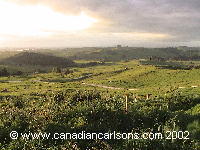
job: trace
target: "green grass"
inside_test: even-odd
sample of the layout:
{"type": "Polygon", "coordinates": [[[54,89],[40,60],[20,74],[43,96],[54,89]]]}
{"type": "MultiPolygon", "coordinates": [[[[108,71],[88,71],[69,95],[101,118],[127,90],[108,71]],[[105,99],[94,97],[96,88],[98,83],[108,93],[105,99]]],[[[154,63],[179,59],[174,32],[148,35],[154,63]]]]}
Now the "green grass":
{"type": "MultiPolygon", "coordinates": [[[[42,88],[40,89],[46,89],[47,84],[55,84],[61,88],[60,85],[63,85],[63,87],[71,85],[71,87],[79,85],[79,88],[93,88],[86,86],[82,85],[82,81],[89,84],[93,84],[102,85],[121,88],[128,89],[133,89],[135,88],[139,90],[133,92],[142,94],[151,93],[155,95],[158,94],[164,94],[172,92],[175,90],[185,93],[189,93],[190,92],[194,93],[199,91],[200,83],[200,77],[199,79],[200,69],[184,70],[179,70],[161,69],[154,66],[145,65],[141,65],[136,61],[130,61],[132,62],[117,63],[109,65],[103,66],[97,66],[85,68],[75,68],[71,69],[72,73],[65,75],[63,75],[56,73],[35,74],[26,76],[5,77],[1,77],[0,81],[5,82],[11,82],[9,83],[1,83],[0,89],[8,88],[11,91],[13,86],[19,86],[24,84],[29,85],[30,92],[34,90],[35,84],[40,84],[42,88]],[[84,79],[80,78],[83,77],[88,74],[92,75],[84,79]],[[15,83],[15,81],[19,81],[19,83],[15,83]],[[191,86],[197,86],[196,88],[191,86]],[[34,84],[32,83],[37,82],[34,84]]],[[[19,93],[23,93],[23,90],[19,92],[19,93]]],[[[51,88],[54,90],[54,87],[51,88]]],[[[27,92],[28,90],[24,90],[27,92]]],[[[6,93],[11,94],[13,93],[6,93]]]]}
{"type": "Polygon", "coordinates": [[[161,149],[165,150],[169,149],[198,150],[199,146],[199,114],[200,86],[199,69],[185,70],[164,69],[151,65],[142,65],[137,61],[131,61],[129,62],[117,62],[99,66],[80,68],[69,68],[72,72],[66,75],[58,73],[47,73],[31,74],[20,76],[0,77],[0,149],[10,150],[19,149],[36,149],[40,148],[51,149],[61,149],[63,148],[72,149],[74,142],[79,149],[130,149],[153,149],[157,150],[161,149]],[[93,132],[109,132],[114,131],[127,133],[134,131],[142,133],[149,131],[160,132],[164,133],[168,130],[179,130],[183,131],[188,130],[191,134],[191,139],[187,140],[133,140],[92,140],[88,141],[80,140],[28,140],[26,141],[19,138],[18,140],[10,140],[9,133],[13,130],[23,133],[30,131],[35,132],[39,131],[46,132],[78,132],[82,131],[93,132]],[[83,84],[82,83],[92,84],[122,88],[120,89],[114,89],[99,87],[83,84]],[[125,113],[125,108],[126,96],[127,98],[128,111],[125,113]],[[146,100],[146,94],[152,93],[150,99],[146,100]],[[132,89],[134,88],[138,89],[133,91],[126,89],[132,89]]]}

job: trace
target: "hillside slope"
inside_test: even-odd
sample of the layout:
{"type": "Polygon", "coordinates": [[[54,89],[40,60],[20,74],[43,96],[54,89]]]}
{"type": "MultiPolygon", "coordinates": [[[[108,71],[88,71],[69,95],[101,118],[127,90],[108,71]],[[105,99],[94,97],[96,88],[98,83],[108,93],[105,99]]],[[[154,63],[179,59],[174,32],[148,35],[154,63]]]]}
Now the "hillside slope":
{"type": "Polygon", "coordinates": [[[74,66],[75,64],[74,62],[68,59],[60,57],[38,53],[30,52],[23,52],[18,54],[17,54],[8,58],[1,60],[0,64],[15,65],[32,65],[37,66],[35,65],[46,66],[54,66],[65,67],[74,66]]]}

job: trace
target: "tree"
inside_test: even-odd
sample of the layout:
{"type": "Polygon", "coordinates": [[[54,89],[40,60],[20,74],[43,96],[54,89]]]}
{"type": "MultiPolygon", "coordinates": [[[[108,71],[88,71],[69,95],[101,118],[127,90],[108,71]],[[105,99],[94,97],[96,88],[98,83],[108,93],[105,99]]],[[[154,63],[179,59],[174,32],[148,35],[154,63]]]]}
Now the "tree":
{"type": "Polygon", "coordinates": [[[0,76],[9,76],[9,73],[6,68],[3,68],[0,72],[0,76]]]}

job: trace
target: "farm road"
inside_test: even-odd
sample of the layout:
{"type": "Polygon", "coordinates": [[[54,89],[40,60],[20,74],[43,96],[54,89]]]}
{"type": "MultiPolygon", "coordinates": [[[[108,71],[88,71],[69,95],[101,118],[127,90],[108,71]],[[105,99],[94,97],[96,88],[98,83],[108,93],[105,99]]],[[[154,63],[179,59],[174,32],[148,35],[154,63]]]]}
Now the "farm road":
{"type": "Polygon", "coordinates": [[[139,90],[137,89],[133,89],[135,88],[130,89],[120,88],[108,86],[101,85],[95,84],[81,83],[84,85],[90,86],[103,88],[107,89],[120,90],[132,90],[130,91],[139,90]]]}

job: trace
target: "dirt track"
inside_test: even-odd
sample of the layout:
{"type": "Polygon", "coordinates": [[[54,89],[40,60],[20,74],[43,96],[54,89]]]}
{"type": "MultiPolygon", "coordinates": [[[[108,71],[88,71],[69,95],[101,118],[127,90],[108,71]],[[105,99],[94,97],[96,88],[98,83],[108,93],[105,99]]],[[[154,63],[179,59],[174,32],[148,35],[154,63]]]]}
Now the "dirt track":
{"type": "Polygon", "coordinates": [[[139,90],[137,89],[132,88],[132,89],[119,88],[108,86],[101,85],[95,84],[81,83],[84,85],[90,86],[103,88],[107,89],[120,90],[132,90],[130,91],[139,90]]]}

